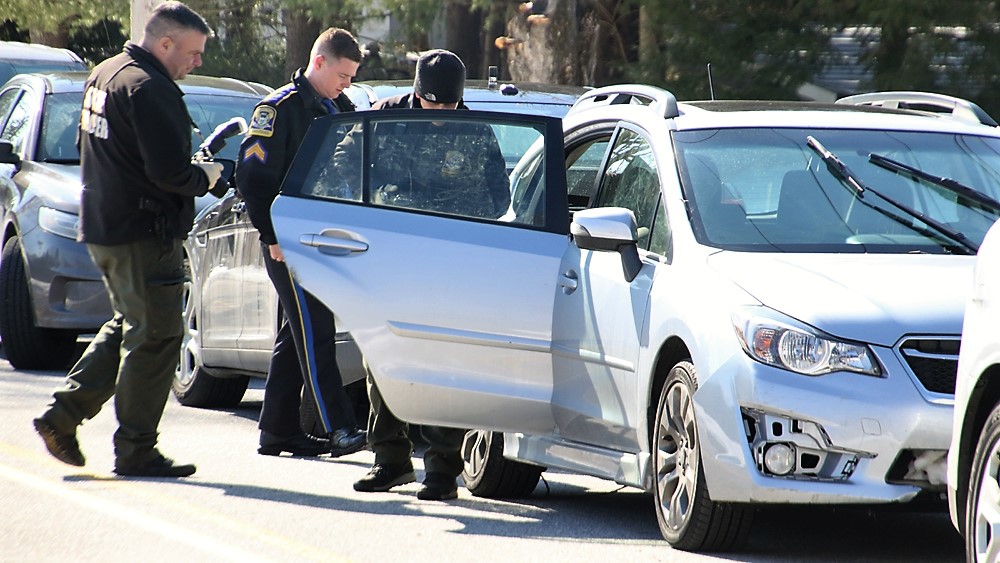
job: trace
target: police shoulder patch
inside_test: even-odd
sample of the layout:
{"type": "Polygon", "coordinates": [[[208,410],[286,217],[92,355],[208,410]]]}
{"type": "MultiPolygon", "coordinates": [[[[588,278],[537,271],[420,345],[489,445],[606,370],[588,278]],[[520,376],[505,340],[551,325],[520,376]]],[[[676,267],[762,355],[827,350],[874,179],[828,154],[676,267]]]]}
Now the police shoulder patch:
{"type": "Polygon", "coordinates": [[[272,137],[274,130],[274,122],[276,114],[275,108],[265,105],[260,105],[255,108],[248,129],[248,135],[266,137],[272,137]]]}

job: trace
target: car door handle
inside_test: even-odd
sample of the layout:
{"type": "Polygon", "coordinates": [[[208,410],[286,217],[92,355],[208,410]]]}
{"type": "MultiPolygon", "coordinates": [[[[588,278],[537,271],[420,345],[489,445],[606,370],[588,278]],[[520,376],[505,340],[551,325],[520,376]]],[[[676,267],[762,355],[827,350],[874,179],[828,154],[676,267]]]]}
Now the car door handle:
{"type": "Polygon", "coordinates": [[[367,251],[369,247],[368,243],[360,239],[360,235],[339,229],[326,229],[318,234],[304,234],[300,236],[299,241],[302,245],[318,248],[321,252],[337,256],[344,256],[367,251]]]}
{"type": "Polygon", "coordinates": [[[574,292],[578,286],[578,274],[573,270],[567,270],[566,272],[560,275],[559,284],[562,288],[563,293],[568,295],[574,292]]]}

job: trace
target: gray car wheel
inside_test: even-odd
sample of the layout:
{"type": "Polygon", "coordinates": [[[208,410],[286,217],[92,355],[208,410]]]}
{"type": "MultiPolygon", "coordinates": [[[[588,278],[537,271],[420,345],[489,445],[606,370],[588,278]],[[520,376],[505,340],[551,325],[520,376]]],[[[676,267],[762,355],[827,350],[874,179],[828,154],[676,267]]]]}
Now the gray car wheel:
{"type": "Polygon", "coordinates": [[[174,395],[182,405],[205,408],[224,408],[235,407],[241,402],[249,383],[249,377],[244,375],[222,378],[213,376],[207,372],[202,362],[199,334],[199,322],[196,305],[190,294],[192,284],[188,281],[185,292],[185,310],[184,314],[185,330],[183,337],[178,365],[172,387],[174,395]]]}
{"type": "Polygon", "coordinates": [[[753,513],[752,507],[718,503],[711,500],[704,477],[693,397],[697,384],[696,369],[690,361],[681,361],[672,368],[662,389],[655,417],[653,443],[654,496],[657,519],[663,537],[675,548],[687,550],[723,551],[738,548],[749,534],[753,513]]]}
{"type": "Polygon", "coordinates": [[[60,369],[65,368],[76,358],[77,331],[43,328],[35,326],[27,273],[22,257],[19,237],[14,236],[7,240],[0,255],[0,296],[3,304],[0,310],[0,340],[8,360],[14,368],[27,370],[60,369]]]}
{"type": "Polygon", "coordinates": [[[522,498],[531,494],[536,487],[541,475],[546,468],[506,459],[503,455],[503,437],[502,433],[479,430],[471,430],[466,433],[461,450],[464,462],[464,469],[462,475],[466,488],[475,496],[490,498],[522,498]]]}
{"type": "Polygon", "coordinates": [[[1000,560],[1000,490],[1000,405],[994,408],[980,434],[972,462],[970,488],[966,501],[966,510],[965,535],[967,560],[978,562],[991,562],[1000,560]]]}

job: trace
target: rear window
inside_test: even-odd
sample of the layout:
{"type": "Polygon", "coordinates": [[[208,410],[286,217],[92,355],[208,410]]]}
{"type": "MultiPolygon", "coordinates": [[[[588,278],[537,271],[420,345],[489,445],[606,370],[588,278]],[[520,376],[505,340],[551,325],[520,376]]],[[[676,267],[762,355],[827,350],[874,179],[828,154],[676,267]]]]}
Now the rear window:
{"type": "Polygon", "coordinates": [[[60,61],[32,60],[21,60],[11,61],[0,61],[0,84],[5,83],[16,74],[44,72],[69,71],[83,71],[88,70],[87,66],[83,62],[70,60],[60,61]]]}

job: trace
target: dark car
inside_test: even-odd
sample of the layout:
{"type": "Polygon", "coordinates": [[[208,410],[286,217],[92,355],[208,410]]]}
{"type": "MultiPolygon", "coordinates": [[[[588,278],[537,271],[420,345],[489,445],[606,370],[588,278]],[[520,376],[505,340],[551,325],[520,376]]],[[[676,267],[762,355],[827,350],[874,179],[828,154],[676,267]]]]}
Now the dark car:
{"type": "MultiPolygon", "coordinates": [[[[95,332],[113,313],[99,273],[82,243],[76,241],[81,186],[76,135],[86,72],[59,73],[17,75],[0,88],[0,221],[3,250],[0,259],[0,295],[4,296],[0,316],[0,337],[8,360],[17,369],[54,369],[64,367],[72,360],[78,335],[95,332]]],[[[254,105],[270,90],[266,86],[225,78],[191,76],[180,82],[192,118],[200,130],[194,134],[193,147],[201,145],[201,132],[210,133],[215,126],[236,116],[249,117],[254,105]]],[[[236,144],[222,150],[218,157],[235,159],[236,144]]],[[[199,205],[205,206],[213,196],[202,197],[199,205]]]]}
{"type": "Polygon", "coordinates": [[[4,83],[16,74],[67,71],[84,71],[88,68],[85,62],[71,50],[53,47],[45,45],[8,41],[0,41],[0,84],[4,83]]]}
{"type": "MultiPolygon", "coordinates": [[[[188,330],[173,391],[181,403],[189,406],[214,407],[232,406],[240,402],[248,385],[249,377],[266,377],[279,318],[277,297],[265,270],[257,232],[249,222],[244,203],[237,192],[231,191],[228,195],[206,208],[197,219],[187,243],[191,264],[192,289],[186,312],[188,330]]],[[[515,113],[563,116],[585,89],[573,87],[530,85],[490,87],[487,82],[466,82],[465,101],[470,108],[515,113]]],[[[360,355],[349,333],[337,333],[338,363],[350,392],[364,400],[364,371],[360,355]]],[[[412,80],[354,84],[346,92],[362,111],[379,99],[412,90],[412,80]]],[[[501,150],[511,154],[523,152],[522,140],[500,138],[501,150]]]]}

